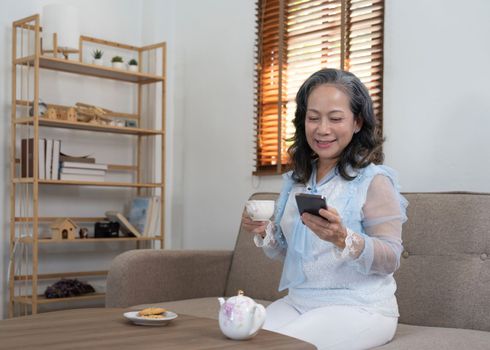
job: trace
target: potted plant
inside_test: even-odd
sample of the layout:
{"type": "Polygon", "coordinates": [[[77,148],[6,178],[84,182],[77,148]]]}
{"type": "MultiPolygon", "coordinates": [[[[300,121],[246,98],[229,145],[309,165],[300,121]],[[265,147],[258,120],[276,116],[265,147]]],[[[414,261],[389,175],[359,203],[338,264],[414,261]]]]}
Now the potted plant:
{"type": "Polygon", "coordinates": [[[136,59],[131,59],[128,64],[129,65],[128,67],[129,71],[136,72],[140,71],[139,70],[138,67],[138,63],[136,59]]]}
{"type": "Polygon", "coordinates": [[[123,69],[124,67],[123,62],[123,58],[120,56],[114,56],[111,61],[112,63],[112,67],[118,69],[123,69]]]}
{"type": "Polygon", "coordinates": [[[103,51],[98,49],[92,51],[93,60],[92,63],[96,65],[103,65],[103,61],[102,57],[103,55],[103,51]]]}

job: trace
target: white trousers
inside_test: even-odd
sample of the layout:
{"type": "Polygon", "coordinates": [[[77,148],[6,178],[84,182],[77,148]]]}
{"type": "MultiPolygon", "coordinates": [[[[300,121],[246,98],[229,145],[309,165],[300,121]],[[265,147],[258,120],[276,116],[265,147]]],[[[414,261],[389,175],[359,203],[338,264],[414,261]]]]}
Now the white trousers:
{"type": "Polygon", "coordinates": [[[367,349],[385,344],[391,340],[396,332],[398,317],[389,317],[354,306],[340,306],[335,305],[313,309],[301,315],[285,298],[275,301],[267,307],[267,317],[263,328],[267,330],[293,337],[311,343],[321,350],[328,349],[367,349]]]}

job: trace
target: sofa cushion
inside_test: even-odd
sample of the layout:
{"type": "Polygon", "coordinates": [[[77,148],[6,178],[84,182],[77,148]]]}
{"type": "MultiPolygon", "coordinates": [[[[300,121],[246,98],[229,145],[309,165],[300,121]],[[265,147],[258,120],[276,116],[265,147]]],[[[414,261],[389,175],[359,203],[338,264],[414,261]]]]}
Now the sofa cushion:
{"type": "Polygon", "coordinates": [[[205,297],[223,294],[226,284],[226,278],[231,265],[232,251],[188,250],[183,251],[152,249],[135,249],[120,254],[113,261],[107,278],[106,299],[106,307],[126,307],[138,304],[205,297]]]}
{"type": "MultiPolygon", "coordinates": [[[[265,255],[262,250],[256,247],[253,242],[253,236],[241,227],[237,239],[225,293],[227,296],[236,295],[238,290],[243,290],[246,295],[256,299],[275,300],[285,295],[285,292],[281,293],[278,292],[279,281],[282,270],[282,262],[269,259],[265,255]]],[[[259,200],[277,200],[278,193],[256,193],[250,197],[250,199],[259,200]]]]}
{"type": "Polygon", "coordinates": [[[400,322],[419,325],[473,329],[490,331],[490,312],[488,300],[490,299],[490,216],[487,211],[490,206],[490,194],[464,193],[410,193],[405,195],[410,203],[407,214],[409,219],[403,228],[403,242],[405,250],[402,256],[400,269],[395,273],[398,288],[396,293],[400,310],[400,322]]]}
{"type": "MultiPolygon", "coordinates": [[[[131,307],[132,310],[140,310],[147,307],[162,307],[177,313],[178,314],[184,314],[207,318],[218,319],[219,304],[218,297],[208,297],[206,298],[199,298],[182,300],[150,304],[144,304],[131,307]]],[[[269,305],[272,302],[263,300],[255,299],[256,302],[265,306],[269,305]]]]}
{"type": "Polygon", "coordinates": [[[383,346],[376,348],[386,350],[432,350],[436,349],[441,350],[446,350],[451,349],[458,350],[462,349],[483,350],[489,349],[490,339],[490,332],[461,329],[418,326],[399,324],[394,339],[389,343],[383,346]]]}

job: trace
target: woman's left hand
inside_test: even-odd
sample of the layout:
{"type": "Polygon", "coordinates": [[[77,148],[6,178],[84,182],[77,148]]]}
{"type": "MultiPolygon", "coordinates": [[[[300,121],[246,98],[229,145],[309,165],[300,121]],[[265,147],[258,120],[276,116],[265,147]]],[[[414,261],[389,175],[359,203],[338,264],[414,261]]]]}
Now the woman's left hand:
{"type": "Polygon", "coordinates": [[[345,239],[347,235],[347,230],[342,224],[340,215],[338,213],[332,206],[327,209],[321,209],[319,213],[321,217],[307,213],[302,214],[301,218],[304,224],[314,232],[320,239],[331,242],[341,249],[345,248],[345,239]]]}

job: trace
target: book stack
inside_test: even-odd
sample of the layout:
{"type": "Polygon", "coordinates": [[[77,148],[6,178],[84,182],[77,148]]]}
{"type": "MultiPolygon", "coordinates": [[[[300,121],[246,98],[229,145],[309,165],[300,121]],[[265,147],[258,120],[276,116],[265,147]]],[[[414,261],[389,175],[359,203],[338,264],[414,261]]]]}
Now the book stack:
{"type": "Polygon", "coordinates": [[[61,164],[60,176],[60,180],[83,181],[104,181],[106,173],[108,168],[107,164],[101,164],[89,162],[71,161],[62,161],[61,164]]]}
{"type": "MultiPolygon", "coordinates": [[[[65,154],[60,151],[61,147],[61,140],[39,139],[38,150],[38,176],[40,180],[56,180],[89,181],[104,181],[108,166],[105,164],[99,164],[95,163],[95,158],[87,156],[82,156],[78,157],[65,154]]],[[[21,139],[21,177],[33,177],[34,171],[33,165],[34,155],[34,138],[21,139]]]]}

